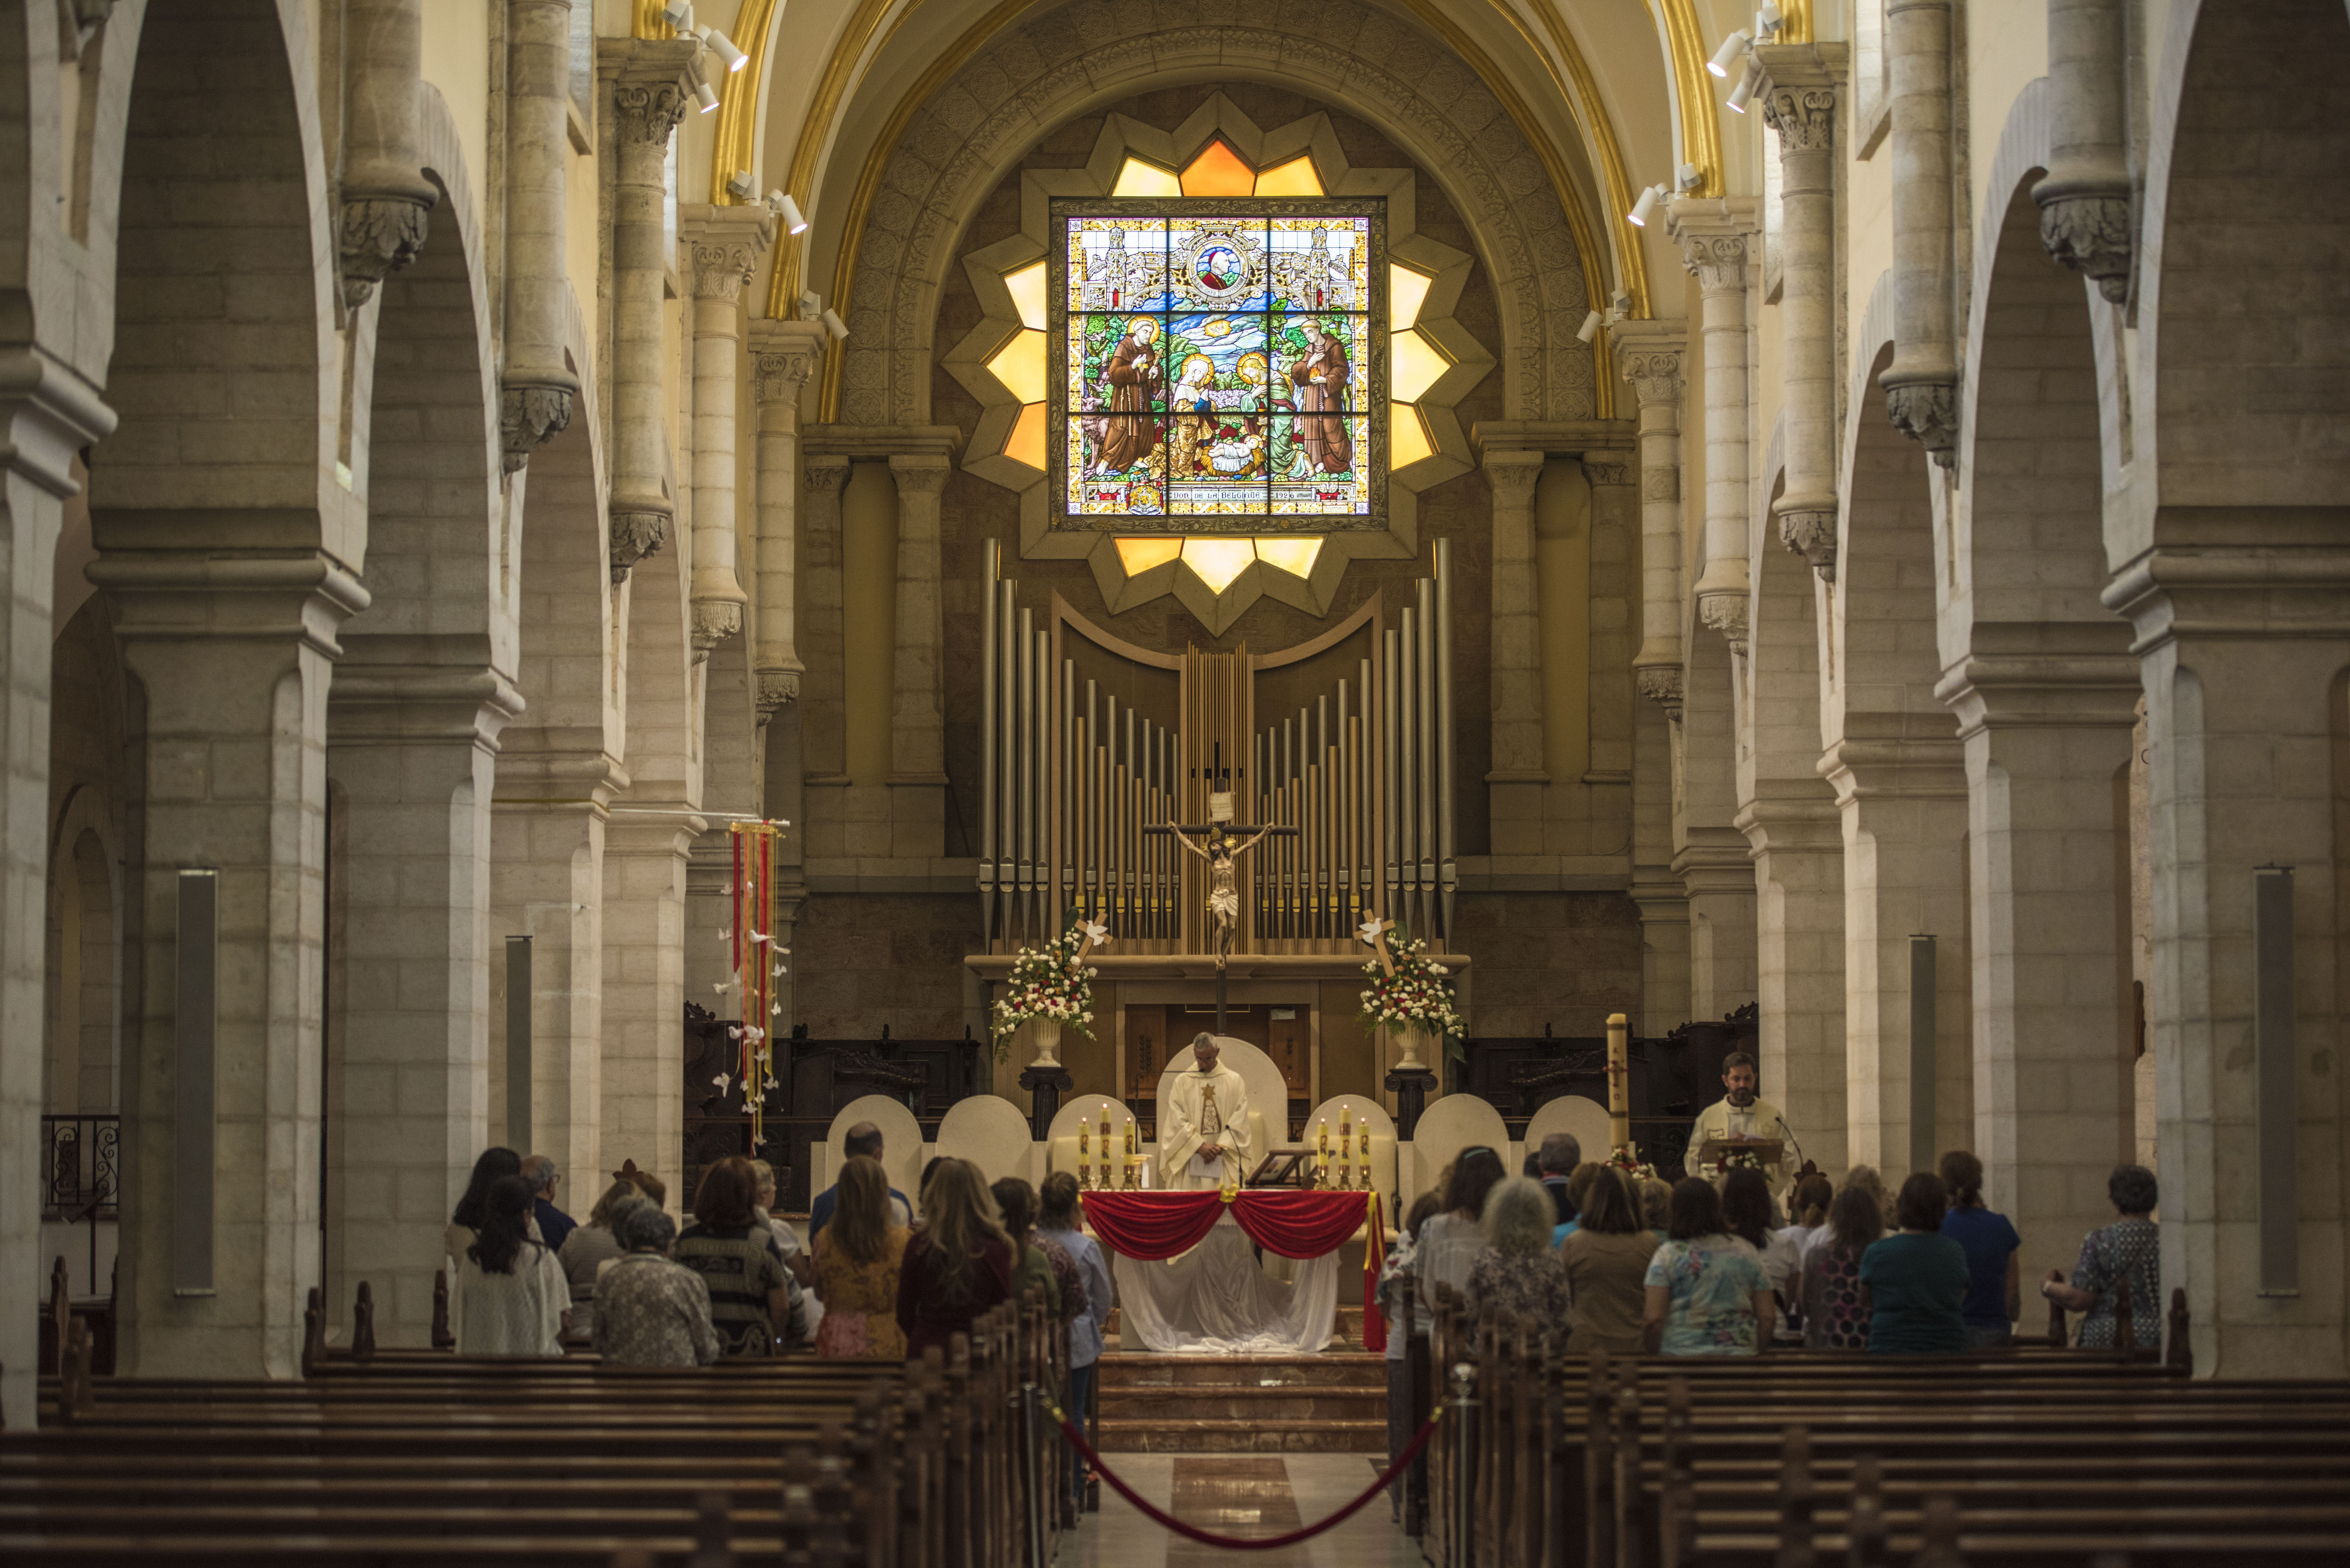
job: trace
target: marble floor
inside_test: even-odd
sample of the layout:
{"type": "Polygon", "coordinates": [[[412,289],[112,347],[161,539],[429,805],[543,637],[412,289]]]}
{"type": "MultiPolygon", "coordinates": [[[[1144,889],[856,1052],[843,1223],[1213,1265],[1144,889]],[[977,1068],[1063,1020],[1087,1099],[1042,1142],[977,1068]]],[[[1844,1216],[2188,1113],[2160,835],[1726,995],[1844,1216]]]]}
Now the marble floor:
{"type": "MultiPolygon", "coordinates": [[[[1200,1527],[1235,1537],[1278,1535],[1334,1512],[1376,1479],[1379,1468],[1373,1456],[1358,1454],[1200,1455],[1126,1453],[1109,1457],[1118,1472],[1155,1506],[1200,1527]]],[[[1421,1553],[1394,1525],[1387,1499],[1376,1499],[1344,1524],[1304,1544],[1272,1552],[1239,1552],[1198,1544],[1164,1532],[1105,1485],[1099,1513],[1084,1516],[1075,1533],[1065,1534],[1055,1568],[1202,1568],[1246,1562],[1265,1568],[1422,1568],[1421,1553]]]]}

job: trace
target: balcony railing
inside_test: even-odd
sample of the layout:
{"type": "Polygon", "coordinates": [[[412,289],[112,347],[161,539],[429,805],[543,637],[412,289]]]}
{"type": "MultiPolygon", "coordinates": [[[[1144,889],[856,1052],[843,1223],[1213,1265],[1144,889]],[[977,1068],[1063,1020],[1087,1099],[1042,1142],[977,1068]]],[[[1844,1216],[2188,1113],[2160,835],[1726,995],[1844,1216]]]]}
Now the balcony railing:
{"type": "Polygon", "coordinates": [[[117,1220],[120,1189],[120,1116],[113,1115],[44,1115],[41,1184],[44,1221],[71,1223],[117,1220]]]}

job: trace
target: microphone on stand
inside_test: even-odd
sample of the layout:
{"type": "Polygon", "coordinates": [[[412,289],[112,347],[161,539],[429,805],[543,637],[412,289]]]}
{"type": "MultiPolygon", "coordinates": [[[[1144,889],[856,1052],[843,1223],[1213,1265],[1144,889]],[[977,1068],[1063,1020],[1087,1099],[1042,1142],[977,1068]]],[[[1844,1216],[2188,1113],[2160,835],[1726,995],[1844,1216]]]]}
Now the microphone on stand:
{"type": "Polygon", "coordinates": [[[1775,1117],[1777,1124],[1787,1136],[1788,1141],[1794,1146],[1799,1160],[1808,1164],[1807,1157],[1804,1156],[1798,1140],[1789,1126],[1784,1122],[1783,1114],[1775,1117]]]}

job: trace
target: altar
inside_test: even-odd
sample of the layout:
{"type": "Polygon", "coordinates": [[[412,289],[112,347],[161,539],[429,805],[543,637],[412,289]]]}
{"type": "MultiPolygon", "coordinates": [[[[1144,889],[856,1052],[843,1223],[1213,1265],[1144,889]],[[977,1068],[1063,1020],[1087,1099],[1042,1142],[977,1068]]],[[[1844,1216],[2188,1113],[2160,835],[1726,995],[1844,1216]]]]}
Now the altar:
{"type": "Polygon", "coordinates": [[[1241,1189],[1094,1191],[1082,1195],[1087,1226],[1112,1255],[1119,1304],[1143,1345],[1154,1352],[1211,1355],[1319,1353],[1334,1338],[1341,1250],[1359,1235],[1367,1240],[1360,1285],[1367,1349],[1385,1348],[1384,1321],[1378,1309],[1376,1285],[1384,1253],[1385,1210],[1378,1194],[1358,1191],[1244,1189],[1241,1189]],[[1256,1247],[1300,1264],[1291,1280],[1276,1279],[1260,1264],[1256,1247]]]}

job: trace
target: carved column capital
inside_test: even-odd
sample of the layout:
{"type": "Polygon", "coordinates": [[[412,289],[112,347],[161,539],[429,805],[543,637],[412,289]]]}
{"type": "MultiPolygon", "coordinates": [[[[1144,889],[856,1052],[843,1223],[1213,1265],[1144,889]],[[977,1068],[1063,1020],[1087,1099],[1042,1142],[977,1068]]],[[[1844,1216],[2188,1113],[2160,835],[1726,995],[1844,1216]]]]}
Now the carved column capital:
{"type": "Polygon", "coordinates": [[[849,474],[851,461],[847,457],[835,454],[819,454],[806,458],[803,466],[804,482],[811,494],[820,499],[837,498],[844,486],[849,474]]]}
{"type": "Polygon", "coordinates": [[[1621,354],[1622,378],[1632,386],[1638,401],[1644,409],[1651,405],[1679,406],[1684,395],[1685,382],[1682,374],[1683,353],[1679,347],[1627,349],[1621,354]]]}
{"type": "Polygon", "coordinates": [[[1776,517],[1779,537],[1785,547],[1804,558],[1825,581],[1835,582],[1837,556],[1837,515],[1836,511],[1798,507],[1778,512],[1776,517]]]}
{"type": "Polygon", "coordinates": [[[888,461],[900,497],[934,495],[941,492],[951,471],[951,464],[946,457],[927,453],[892,455],[888,461]]]}
{"type": "Polygon", "coordinates": [[[1747,261],[1747,238],[1744,234],[1693,234],[1684,230],[1677,237],[1685,269],[1697,278],[1705,292],[1744,287],[1747,261]]]}
{"type": "Polygon", "coordinates": [[[337,225],[342,296],[346,308],[356,309],[366,303],[378,284],[390,273],[408,266],[419,254],[428,235],[429,215],[438,194],[427,186],[423,196],[378,195],[347,197],[341,203],[337,225]]]}
{"type": "Polygon", "coordinates": [[[1628,462],[1620,460],[1623,454],[1586,454],[1581,462],[1588,483],[1595,488],[1605,486],[1629,486],[1633,482],[1633,465],[1628,462]]]}
{"type": "Polygon", "coordinates": [[[2127,300],[2134,247],[2129,195],[2086,193],[2040,195],[2049,182],[2044,182],[2033,192],[2042,207],[2041,232],[2043,246],[2054,260],[2095,281],[2102,297],[2117,305],[2127,300]]]}
{"type": "Polygon", "coordinates": [[[800,697],[802,670],[779,668],[763,668],[755,672],[756,686],[755,703],[763,722],[787,703],[796,701],[800,697]]]}
{"type": "Polygon", "coordinates": [[[1537,451],[1510,450],[1486,452],[1482,464],[1496,507],[1530,508],[1544,462],[1544,454],[1537,451]]]}
{"type": "Polygon", "coordinates": [[[1745,592],[1708,592],[1700,590],[1699,597],[1699,616],[1702,624],[1726,639],[1734,654],[1742,656],[1748,645],[1750,600],[1745,592]]]}
{"type": "Polygon", "coordinates": [[[705,241],[695,242],[691,250],[694,296],[699,299],[712,299],[732,303],[739,299],[743,286],[751,280],[757,260],[757,254],[748,244],[705,241]]]}
{"type": "Polygon", "coordinates": [[[616,502],[610,514],[609,538],[611,580],[616,586],[625,581],[631,567],[658,552],[666,545],[671,522],[671,514],[644,507],[629,507],[616,502]]]}
{"type": "Polygon", "coordinates": [[[1783,85],[1773,82],[1767,90],[1764,108],[1765,120],[1778,133],[1782,156],[1833,151],[1837,93],[1832,85],[1783,85]]]}
{"type": "Polygon", "coordinates": [[[1672,721],[1678,722],[1681,717],[1684,696],[1684,671],[1676,665],[1641,668],[1636,672],[1641,695],[1662,708],[1672,721]]]}
{"type": "Polygon", "coordinates": [[[759,318],[748,324],[748,346],[754,358],[754,394],[760,404],[780,401],[795,404],[801,389],[821,360],[829,338],[820,323],[759,318]]]}
{"type": "Polygon", "coordinates": [[[613,98],[615,134],[621,145],[636,144],[665,147],[670,137],[682,119],[691,97],[681,79],[650,83],[623,80],[615,85],[613,98]]]}
{"type": "Polygon", "coordinates": [[[567,429],[574,410],[576,390],[566,387],[515,384],[502,388],[500,405],[502,462],[504,472],[512,473],[525,467],[532,451],[567,429]]]}
{"type": "Polygon", "coordinates": [[[722,641],[741,632],[743,623],[743,606],[739,600],[713,599],[695,599],[691,606],[691,634],[693,647],[705,653],[722,641]]]}
{"type": "Polygon", "coordinates": [[[1922,380],[1890,385],[1889,377],[1882,380],[1887,415],[1892,424],[1925,447],[1938,465],[1948,468],[1955,463],[1959,432],[1958,396],[1955,381],[1922,380]]]}

